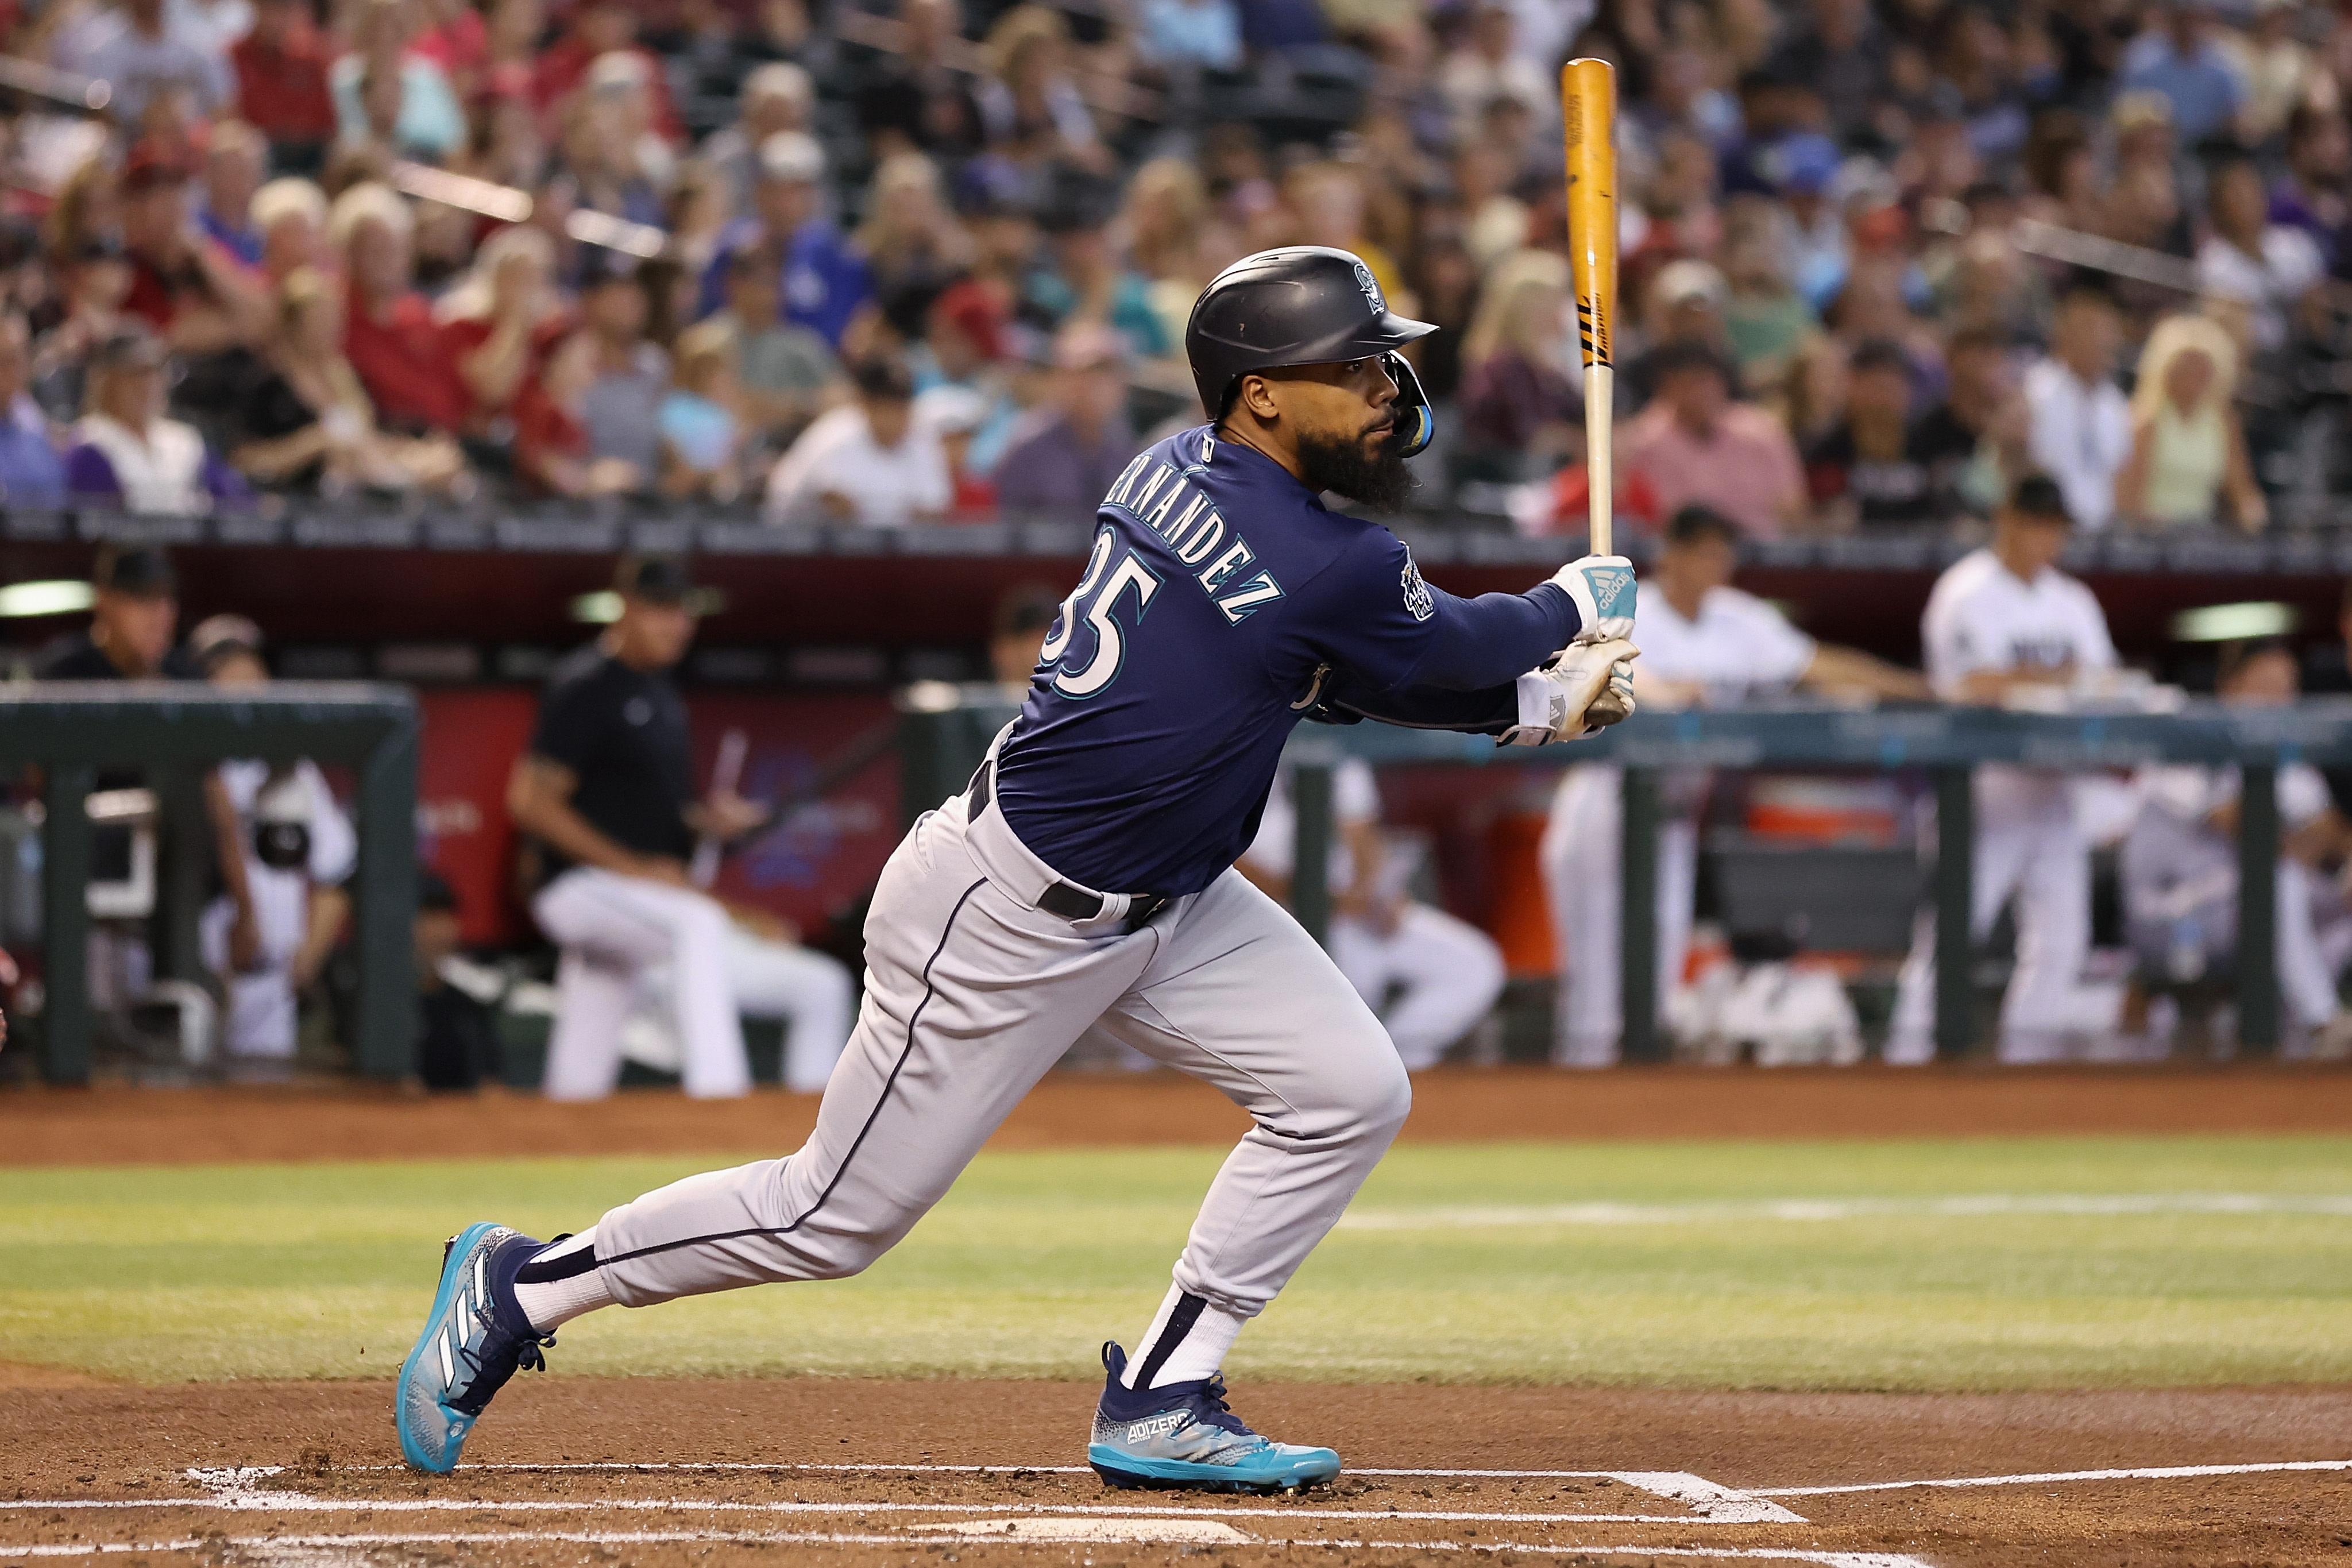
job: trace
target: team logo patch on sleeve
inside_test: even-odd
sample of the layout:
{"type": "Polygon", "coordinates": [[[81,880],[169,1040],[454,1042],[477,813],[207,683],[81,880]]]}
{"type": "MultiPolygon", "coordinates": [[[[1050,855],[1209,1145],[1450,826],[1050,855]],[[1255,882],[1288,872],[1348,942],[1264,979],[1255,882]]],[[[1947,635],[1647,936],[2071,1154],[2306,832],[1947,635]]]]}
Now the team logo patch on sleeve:
{"type": "Polygon", "coordinates": [[[1401,577],[1404,606],[1415,621],[1427,621],[1434,613],[1433,596],[1419,573],[1417,566],[1409,554],[1401,577]]]}

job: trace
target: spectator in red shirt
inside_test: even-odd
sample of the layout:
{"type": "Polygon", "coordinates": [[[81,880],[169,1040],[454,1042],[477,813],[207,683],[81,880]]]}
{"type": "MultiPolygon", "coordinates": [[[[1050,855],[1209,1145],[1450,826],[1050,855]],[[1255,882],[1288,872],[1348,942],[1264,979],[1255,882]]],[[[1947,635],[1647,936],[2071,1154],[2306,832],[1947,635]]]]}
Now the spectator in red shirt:
{"type": "Polygon", "coordinates": [[[313,25],[308,0],[255,0],[253,27],[230,48],[243,118],[259,129],[270,142],[272,167],[282,173],[311,173],[317,169],[336,132],[336,115],[328,84],[331,47],[313,25]]]}
{"type": "Polygon", "coordinates": [[[512,410],[528,380],[541,374],[551,353],[569,330],[570,321],[551,285],[553,247],[544,231],[530,226],[513,226],[498,230],[484,242],[468,273],[436,306],[445,336],[473,400],[474,420],[479,426],[512,410]]]}
{"type": "Polygon", "coordinates": [[[426,300],[412,288],[413,218],[405,203],[386,185],[366,181],[343,193],[330,213],[329,240],[342,258],[348,299],[345,353],[387,429],[414,434],[434,431],[454,434],[465,427],[473,401],[459,373],[457,355],[426,300]]]}
{"type": "Polygon", "coordinates": [[[122,179],[121,226],[124,245],[133,268],[133,283],[124,309],[166,338],[172,349],[182,353],[210,353],[259,339],[268,319],[268,303],[243,276],[239,263],[216,243],[196,233],[187,198],[188,169],[172,154],[143,142],[129,153],[122,179]]]}
{"type": "Polygon", "coordinates": [[[651,98],[651,126],[671,147],[677,144],[683,130],[667,89],[666,67],[657,56],[635,44],[636,16],[629,6],[612,0],[582,0],[567,34],[538,58],[532,90],[534,103],[543,113],[581,86],[599,56],[618,50],[639,57],[646,68],[646,89],[651,98]]]}

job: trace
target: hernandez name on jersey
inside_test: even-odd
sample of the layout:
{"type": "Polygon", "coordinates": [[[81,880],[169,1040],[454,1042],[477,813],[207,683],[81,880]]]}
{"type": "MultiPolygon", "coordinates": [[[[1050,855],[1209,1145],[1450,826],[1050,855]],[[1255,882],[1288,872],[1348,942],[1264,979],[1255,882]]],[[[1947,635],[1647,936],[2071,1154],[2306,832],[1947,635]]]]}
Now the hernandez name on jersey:
{"type": "Polygon", "coordinates": [[[1057,873],[1100,891],[1185,894],[1202,889],[1250,844],[1287,733],[1316,700],[1350,693],[1363,713],[1498,731],[1517,713],[1509,682],[1572,638],[1579,621],[1570,596],[1555,586],[1466,601],[1423,584],[1403,542],[1379,523],[1333,511],[1269,458],[1201,426],[1154,445],[1124,471],[1101,505],[1087,567],[1051,627],[1023,710],[1000,753],[994,789],[1007,823],[1057,873]]]}

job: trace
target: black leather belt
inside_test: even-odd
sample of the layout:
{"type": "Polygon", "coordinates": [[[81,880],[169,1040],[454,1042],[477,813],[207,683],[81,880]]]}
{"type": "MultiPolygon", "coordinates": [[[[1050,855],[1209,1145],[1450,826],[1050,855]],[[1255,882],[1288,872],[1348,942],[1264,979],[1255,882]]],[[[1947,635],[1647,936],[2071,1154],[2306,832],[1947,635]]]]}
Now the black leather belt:
{"type": "MultiPolygon", "coordinates": [[[[1075,922],[1099,917],[1106,902],[1103,895],[1086,891],[1070,883],[1057,880],[1038,897],[1037,907],[1075,922]]],[[[1172,900],[1170,895],[1146,894],[1130,896],[1123,931],[1129,934],[1138,931],[1172,900]]],[[[968,819],[976,818],[992,800],[992,765],[985,761],[974,774],[967,792],[968,819]]]]}

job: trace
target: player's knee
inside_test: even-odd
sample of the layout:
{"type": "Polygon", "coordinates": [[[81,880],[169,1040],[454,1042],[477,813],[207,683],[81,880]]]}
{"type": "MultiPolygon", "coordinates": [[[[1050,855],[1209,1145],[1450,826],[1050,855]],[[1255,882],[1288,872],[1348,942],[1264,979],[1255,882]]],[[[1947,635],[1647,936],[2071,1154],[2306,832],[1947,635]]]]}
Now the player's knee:
{"type": "Polygon", "coordinates": [[[1412,1095],[1412,1085],[1405,1067],[1392,1047],[1383,1037],[1379,1053],[1370,1055],[1361,1069],[1350,1074],[1340,1108],[1354,1136],[1392,1137],[1410,1113],[1412,1095]]]}

